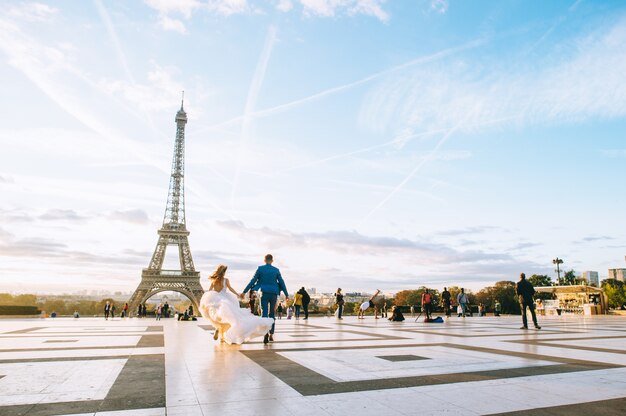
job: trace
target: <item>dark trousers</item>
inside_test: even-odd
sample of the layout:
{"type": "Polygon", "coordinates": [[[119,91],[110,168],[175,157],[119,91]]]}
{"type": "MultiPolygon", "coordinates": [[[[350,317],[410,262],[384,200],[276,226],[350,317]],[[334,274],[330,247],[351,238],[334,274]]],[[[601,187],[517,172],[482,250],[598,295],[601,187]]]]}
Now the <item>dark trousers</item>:
{"type": "Polygon", "coordinates": [[[425,314],[428,319],[431,319],[432,310],[432,306],[430,303],[426,303],[421,306],[423,306],[423,310],[425,314]]]}
{"type": "MultiPolygon", "coordinates": [[[[262,293],[261,299],[262,317],[267,317],[271,318],[275,320],[275,313],[278,295],[271,293],[262,293]]],[[[273,323],[269,333],[272,334],[274,333],[275,323],[273,323]]]]}
{"type": "Polygon", "coordinates": [[[301,307],[301,305],[294,305],[295,309],[295,318],[298,319],[299,319],[300,315],[301,307]]]}
{"type": "Polygon", "coordinates": [[[534,326],[538,326],[537,320],[536,316],[534,303],[527,303],[523,302],[525,303],[520,303],[520,306],[522,313],[523,326],[526,327],[528,326],[526,310],[527,306],[528,307],[531,313],[532,318],[534,326]]]}
{"type": "Polygon", "coordinates": [[[105,310],[104,313],[105,319],[108,319],[110,312],[107,310],[105,310]]]}
{"type": "Polygon", "coordinates": [[[303,304],[302,308],[303,308],[304,315],[305,319],[308,319],[308,313],[309,315],[308,308],[309,304],[307,303],[308,304],[303,304]]]}
{"type": "Polygon", "coordinates": [[[338,318],[342,318],[342,317],[344,306],[343,304],[339,304],[338,307],[338,318]]]}

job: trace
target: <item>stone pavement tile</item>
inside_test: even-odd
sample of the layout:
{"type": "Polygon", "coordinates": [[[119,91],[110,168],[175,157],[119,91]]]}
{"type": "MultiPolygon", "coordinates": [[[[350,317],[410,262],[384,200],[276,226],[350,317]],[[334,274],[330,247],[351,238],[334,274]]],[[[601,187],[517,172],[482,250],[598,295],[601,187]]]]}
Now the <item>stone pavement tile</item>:
{"type": "Polygon", "coordinates": [[[376,415],[383,415],[389,413],[389,407],[386,402],[367,397],[367,394],[355,393],[343,393],[321,396],[311,396],[312,401],[318,405],[322,409],[331,415],[344,415],[353,414],[361,416],[376,415]]]}
{"type": "Polygon", "coordinates": [[[93,416],[95,415],[95,411],[94,413],[89,413],[71,414],[72,415],[59,414],[53,415],[56,416],[93,416]]]}
{"type": "Polygon", "coordinates": [[[237,388],[237,386],[231,386],[231,388],[222,390],[196,390],[196,395],[197,399],[200,404],[216,403],[235,402],[244,398],[247,400],[259,400],[275,398],[300,397],[299,393],[289,387],[247,388],[237,388]]]}
{"type": "Polygon", "coordinates": [[[282,399],[249,400],[245,400],[245,396],[240,396],[240,400],[234,402],[203,404],[201,406],[203,415],[238,416],[246,415],[247,416],[265,416],[286,414],[286,409],[281,403],[282,399]]]}
{"type": "Polygon", "coordinates": [[[626,398],[620,398],[603,401],[594,401],[585,403],[573,404],[551,407],[528,409],[521,411],[494,413],[489,414],[492,416],[622,416],[626,414],[626,398]]]}
{"type": "Polygon", "coordinates": [[[126,410],[112,411],[96,412],[95,416],[166,416],[166,408],[152,408],[150,409],[144,409],[126,410]]]}
{"type": "Polygon", "coordinates": [[[329,414],[319,405],[325,401],[327,396],[322,396],[318,397],[312,396],[314,397],[292,397],[280,399],[280,403],[286,410],[286,414],[302,416],[325,416],[329,414]]]}
{"type": "Polygon", "coordinates": [[[425,393],[419,388],[408,388],[394,391],[377,391],[367,392],[365,395],[385,404],[389,409],[404,415],[436,416],[440,415],[461,416],[475,416],[481,414],[472,410],[447,402],[444,394],[436,395],[431,392],[425,393]]]}
{"type": "Polygon", "coordinates": [[[184,406],[168,406],[166,409],[166,416],[204,416],[200,405],[184,406]]]}
{"type": "MultiPolygon", "coordinates": [[[[472,383],[465,386],[461,385],[453,389],[442,391],[445,395],[444,400],[456,405],[462,407],[480,414],[486,414],[501,411],[505,409],[509,411],[520,410],[536,407],[549,406],[553,406],[563,404],[563,398],[545,392],[541,393],[528,388],[523,384],[483,385],[480,383],[472,383]]],[[[432,390],[429,394],[436,394],[432,390]]]]}

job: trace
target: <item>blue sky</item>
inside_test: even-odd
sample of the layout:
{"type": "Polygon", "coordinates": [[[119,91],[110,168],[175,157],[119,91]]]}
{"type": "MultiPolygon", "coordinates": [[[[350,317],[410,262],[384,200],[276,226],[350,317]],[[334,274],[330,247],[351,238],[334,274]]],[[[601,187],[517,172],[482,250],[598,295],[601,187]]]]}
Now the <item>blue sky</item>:
{"type": "Polygon", "coordinates": [[[608,268],[625,266],[626,236],[623,224],[626,166],[626,7],[622,2],[560,1],[461,1],[295,0],[291,1],[199,0],[96,1],[8,2],[0,13],[0,78],[2,83],[0,147],[0,286],[11,291],[133,290],[150,258],[164,211],[177,111],[183,89],[188,116],[186,158],[187,217],[193,258],[204,279],[220,262],[228,265],[233,284],[242,288],[266,252],[273,252],[291,287],[310,286],[326,290],[395,290],[420,286],[460,285],[476,289],[499,280],[515,280],[519,272],[554,274],[551,259],[561,256],[567,269],[594,270],[606,277],[608,268]]]}

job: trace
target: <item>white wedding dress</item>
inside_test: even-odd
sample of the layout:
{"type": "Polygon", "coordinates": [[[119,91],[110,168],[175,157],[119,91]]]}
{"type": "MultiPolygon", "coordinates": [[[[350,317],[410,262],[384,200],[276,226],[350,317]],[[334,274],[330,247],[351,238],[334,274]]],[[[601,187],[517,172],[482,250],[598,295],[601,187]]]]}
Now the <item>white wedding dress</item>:
{"type": "Polygon", "coordinates": [[[202,316],[212,322],[216,328],[228,324],[230,326],[223,335],[225,341],[229,344],[241,344],[253,338],[265,335],[270,329],[274,321],[272,318],[263,318],[252,314],[249,309],[240,308],[238,298],[225,287],[219,292],[211,290],[204,293],[201,299],[199,307],[202,316]]]}

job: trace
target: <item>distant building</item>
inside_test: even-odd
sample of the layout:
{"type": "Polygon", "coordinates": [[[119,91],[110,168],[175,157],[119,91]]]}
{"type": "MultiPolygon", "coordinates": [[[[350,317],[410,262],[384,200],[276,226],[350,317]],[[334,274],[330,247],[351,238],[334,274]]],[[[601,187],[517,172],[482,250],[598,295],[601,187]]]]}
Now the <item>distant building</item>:
{"type": "Polygon", "coordinates": [[[316,288],[313,287],[309,289],[308,293],[311,294],[317,294],[317,292],[316,288]]]}
{"type": "Polygon", "coordinates": [[[611,279],[619,280],[620,281],[625,282],[626,270],[626,269],[622,268],[618,268],[614,269],[608,269],[608,278],[611,279]]]}
{"type": "Polygon", "coordinates": [[[583,280],[584,278],[588,285],[592,286],[599,287],[599,279],[598,272],[596,271],[586,271],[582,274],[583,280]]]}

